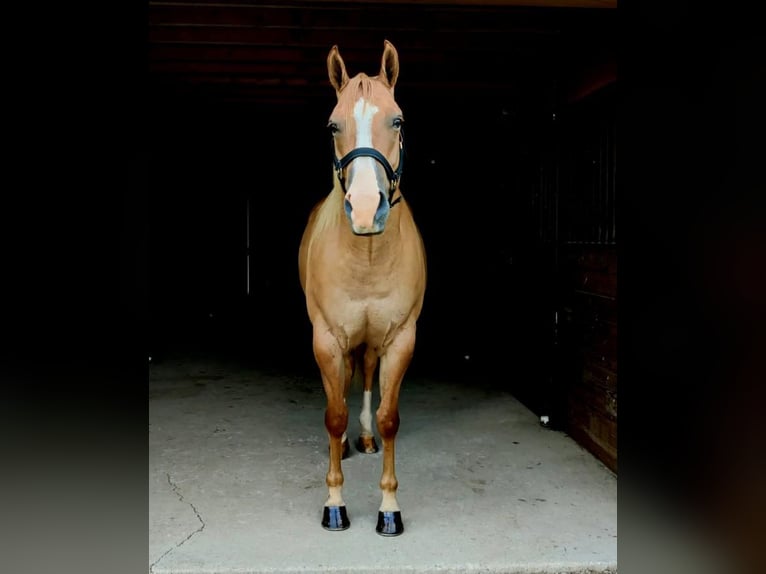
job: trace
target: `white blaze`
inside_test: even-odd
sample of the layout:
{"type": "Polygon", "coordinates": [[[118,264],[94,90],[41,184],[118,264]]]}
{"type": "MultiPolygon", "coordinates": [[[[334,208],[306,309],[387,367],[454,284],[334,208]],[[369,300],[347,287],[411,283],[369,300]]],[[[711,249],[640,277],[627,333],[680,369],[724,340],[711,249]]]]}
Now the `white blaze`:
{"type": "MultiPolygon", "coordinates": [[[[346,196],[351,208],[350,220],[354,231],[358,233],[367,233],[375,231],[375,216],[381,200],[381,196],[378,186],[374,159],[369,157],[359,157],[352,162],[348,176],[349,181],[346,196]]],[[[356,126],[356,147],[372,147],[372,134],[373,118],[379,108],[367,102],[361,97],[354,106],[353,113],[356,126]]]]}
{"type": "Polygon", "coordinates": [[[368,104],[363,98],[359,98],[354,107],[354,117],[357,129],[356,136],[356,147],[372,147],[372,123],[373,117],[380,109],[372,104],[368,104]]]}
{"type": "MultiPolygon", "coordinates": [[[[356,125],[356,138],[355,147],[373,147],[372,138],[372,124],[374,115],[379,111],[378,107],[365,101],[361,96],[356,103],[353,110],[354,118],[356,125]]],[[[354,171],[354,177],[362,176],[361,171],[373,177],[371,183],[375,184],[374,158],[360,157],[353,161],[351,169],[354,171]]]]}

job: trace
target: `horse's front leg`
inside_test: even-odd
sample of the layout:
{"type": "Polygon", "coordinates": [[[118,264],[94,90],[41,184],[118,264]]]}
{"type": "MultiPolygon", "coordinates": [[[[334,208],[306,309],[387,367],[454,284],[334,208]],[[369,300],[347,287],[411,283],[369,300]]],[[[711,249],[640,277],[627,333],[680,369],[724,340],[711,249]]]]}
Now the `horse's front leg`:
{"type": "Polygon", "coordinates": [[[376,413],[377,423],[383,446],[383,468],[380,484],[382,498],[376,530],[379,534],[386,536],[396,536],[404,531],[400,508],[396,498],[398,483],[395,472],[395,440],[399,425],[399,417],[398,400],[401,383],[412,357],[415,340],[415,324],[399,332],[382,357],[380,364],[380,379],[381,401],[376,413]]]}
{"type": "Polygon", "coordinates": [[[325,414],[325,425],[329,438],[329,468],[326,478],[328,497],[323,510],[322,526],[329,530],[345,530],[350,524],[341,492],[344,480],[341,465],[341,460],[343,453],[343,441],[348,421],[348,411],[345,399],[347,362],[337,340],[327,328],[314,328],[313,344],[315,357],[320,370],[327,399],[327,406],[325,414]]]}

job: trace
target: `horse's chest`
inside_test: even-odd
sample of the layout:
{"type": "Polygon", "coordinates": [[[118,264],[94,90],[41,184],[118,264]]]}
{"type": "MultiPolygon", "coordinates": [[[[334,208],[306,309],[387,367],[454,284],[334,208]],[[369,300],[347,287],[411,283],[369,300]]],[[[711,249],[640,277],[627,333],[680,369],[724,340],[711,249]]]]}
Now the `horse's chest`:
{"type": "Polygon", "coordinates": [[[387,327],[391,322],[400,323],[406,319],[408,305],[399,299],[391,298],[383,300],[372,299],[368,300],[355,300],[350,299],[344,304],[339,306],[334,314],[337,319],[354,331],[367,330],[374,330],[387,327]]]}
{"type": "Polygon", "coordinates": [[[310,265],[310,276],[308,294],[310,315],[328,328],[336,337],[342,348],[353,348],[364,342],[376,348],[385,348],[395,336],[397,332],[415,316],[422,296],[417,279],[418,272],[417,261],[410,257],[396,257],[393,263],[388,260],[373,262],[357,260],[350,255],[343,257],[333,256],[322,249],[316,261],[324,261],[323,265],[310,265]]]}
{"type": "Polygon", "coordinates": [[[332,331],[338,335],[339,339],[347,341],[346,346],[354,347],[363,342],[376,347],[385,347],[394,333],[405,323],[409,315],[411,305],[402,298],[390,297],[383,299],[357,299],[347,296],[332,308],[326,310],[325,317],[332,331]]]}
{"type": "Polygon", "coordinates": [[[368,321],[368,342],[374,342],[377,347],[384,347],[388,345],[393,337],[406,322],[410,319],[412,312],[412,305],[406,305],[370,310],[367,315],[368,321]]]}

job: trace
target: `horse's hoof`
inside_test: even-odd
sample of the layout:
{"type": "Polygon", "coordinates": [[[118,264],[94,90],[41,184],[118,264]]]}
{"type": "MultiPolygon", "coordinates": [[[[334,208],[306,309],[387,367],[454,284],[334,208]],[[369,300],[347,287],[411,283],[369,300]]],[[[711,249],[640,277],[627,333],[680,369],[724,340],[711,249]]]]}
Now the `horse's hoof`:
{"type": "Polygon", "coordinates": [[[332,531],[339,531],[347,529],[350,525],[345,506],[333,506],[329,507],[325,506],[323,511],[322,526],[326,529],[332,531]]]}
{"type": "Polygon", "coordinates": [[[356,447],[359,452],[368,454],[372,454],[378,452],[378,447],[375,440],[374,436],[358,436],[356,443],[356,447]]]}
{"type": "Polygon", "coordinates": [[[397,536],[403,533],[404,529],[400,511],[379,511],[378,516],[378,520],[376,528],[377,533],[383,536],[397,536]]]}

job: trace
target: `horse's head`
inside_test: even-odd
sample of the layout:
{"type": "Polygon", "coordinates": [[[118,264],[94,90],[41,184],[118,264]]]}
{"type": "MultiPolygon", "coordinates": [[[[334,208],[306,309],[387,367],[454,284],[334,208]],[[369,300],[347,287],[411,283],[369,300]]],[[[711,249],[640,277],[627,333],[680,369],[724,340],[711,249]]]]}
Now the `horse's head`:
{"type": "Polygon", "coordinates": [[[394,98],[394,88],[398,75],[399,68],[397,51],[390,42],[385,40],[380,72],[376,77],[370,77],[361,73],[350,79],[337,47],[330,49],[327,61],[330,82],[336,91],[338,101],[330,117],[328,126],[333,136],[335,170],[339,185],[345,194],[344,207],[353,231],[360,236],[383,232],[391,207],[399,200],[394,198],[402,168],[402,149],[401,128],[403,121],[402,113],[394,98]]]}

